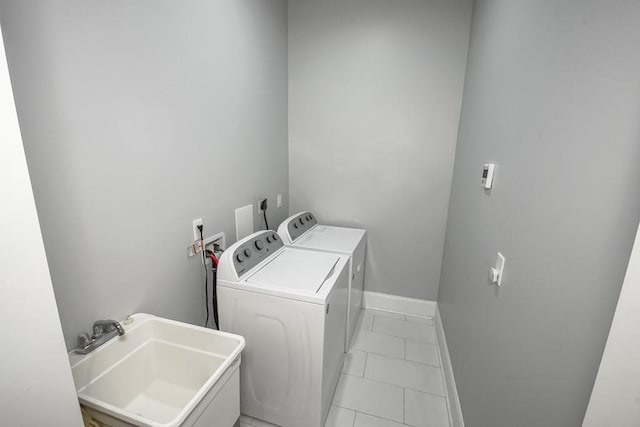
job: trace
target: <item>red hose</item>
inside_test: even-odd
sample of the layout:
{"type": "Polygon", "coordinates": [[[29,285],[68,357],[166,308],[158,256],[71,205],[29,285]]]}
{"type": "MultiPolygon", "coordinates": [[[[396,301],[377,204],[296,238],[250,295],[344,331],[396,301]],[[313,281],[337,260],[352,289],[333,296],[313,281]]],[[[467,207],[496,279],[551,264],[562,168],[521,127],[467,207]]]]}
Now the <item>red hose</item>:
{"type": "Polygon", "coordinates": [[[216,255],[211,255],[211,254],[207,256],[212,260],[212,261],[215,267],[219,266],[218,265],[218,261],[217,257],[214,256],[216,255]]]}

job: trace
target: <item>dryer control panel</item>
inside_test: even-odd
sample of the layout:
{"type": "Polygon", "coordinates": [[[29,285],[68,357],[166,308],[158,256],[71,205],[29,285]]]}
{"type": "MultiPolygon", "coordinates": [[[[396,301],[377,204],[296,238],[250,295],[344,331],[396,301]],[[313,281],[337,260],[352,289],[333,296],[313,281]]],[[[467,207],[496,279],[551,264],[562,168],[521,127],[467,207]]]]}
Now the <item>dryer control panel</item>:
{"type": "Polygon", "coordinates": [[[261,262],[272,253],[284,245],[281,239],[276,232],[268,230],[261,233],[257,234],[243,242],[234,249],[232,256],[233,264],[238,278],[261,262]]]}
{"type": "Polygon", "coordinates": [[[294,217],[289,219],[287,226],[287,230],[292,242],[294,241],[303,234],[318,223],[314,215],[309,212],[303,212],[294,217]]]}

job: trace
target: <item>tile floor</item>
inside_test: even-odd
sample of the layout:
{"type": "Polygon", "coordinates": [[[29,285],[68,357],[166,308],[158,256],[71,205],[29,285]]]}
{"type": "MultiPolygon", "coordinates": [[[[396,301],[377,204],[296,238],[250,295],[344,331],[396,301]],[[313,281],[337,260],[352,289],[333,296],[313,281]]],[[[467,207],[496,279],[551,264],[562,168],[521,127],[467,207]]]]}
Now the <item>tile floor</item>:
{"type": "MultiPolygon", "coordinates": [[[[362,312],[350,352],[347,354],[341,376],[335,392],[325,427],[450,427],[442,370],[433,319],[368,309],[362,312]]],[[[272,427],[272,424],[242,415],[240,421],[240,427],[272,427]]]]}

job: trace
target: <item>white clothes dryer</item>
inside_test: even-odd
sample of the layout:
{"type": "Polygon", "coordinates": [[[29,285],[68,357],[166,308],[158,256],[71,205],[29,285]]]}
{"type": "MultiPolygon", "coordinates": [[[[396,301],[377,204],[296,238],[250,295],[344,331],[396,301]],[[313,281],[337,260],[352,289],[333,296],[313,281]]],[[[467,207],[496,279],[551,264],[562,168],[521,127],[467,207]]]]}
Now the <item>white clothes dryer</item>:
{"type": "Polygon", "coordinates": [[[278,233],[286,245],[294,247],[347,255],[349,256],[349,293],[345,340],[345,352],[348,352],[362,306],[367,239],[366,230],[360,229],[330,226],[318,224],[315,215],[306,211],[293,215],[282,222],[278,228],[278,233]]]}
{"type": "Polygon", "coordinates": [[[285,427],[323,427],[326,419],[344,360],[343,346],[345,337],[346,307],[348,300],[349,256],[318,252],[285,246],[275,231],[266,230],[247,236],[228,248],[219,259],[217,281],[220,329],[244,336],[246,344],[240,369],[241,385],[241,410],[244,414],[285,427]]]}

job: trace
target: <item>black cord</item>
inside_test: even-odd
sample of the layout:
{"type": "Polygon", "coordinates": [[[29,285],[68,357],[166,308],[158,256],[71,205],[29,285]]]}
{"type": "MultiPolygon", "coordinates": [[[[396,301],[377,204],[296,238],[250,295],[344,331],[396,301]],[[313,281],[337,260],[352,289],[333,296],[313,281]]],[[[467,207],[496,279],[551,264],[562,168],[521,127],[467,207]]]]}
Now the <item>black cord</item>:
{"type": "Polygon", "coordinates": [[[200,230],[201,241],[202,256],[203,264],[205,272],[205,280],[204,284],[205,290],[206,317],[204,326],[207,327],[209,320],[209,307],[208,284],[208,271],[206,267],[206,258],[205,251],[202,247],[202,244],[204,240],[203,235],[203,226],[198,226],[199,232],[200,230]]]}
{"type": "Polygon", "coordinates": [[[213,277],[212,290],[212,299],[213,315],[214,327],[219,330],[218,310],[217,299],[217,270],[216,266],[212,262],[212,273],[213,277]]]}
{"type": "Polygon", "coordinates": [[[268,222],[267,221],[266,210],[267,209],[263,210],[263,214],[265,223],[266,229],[269,230],[268,222]]]}

